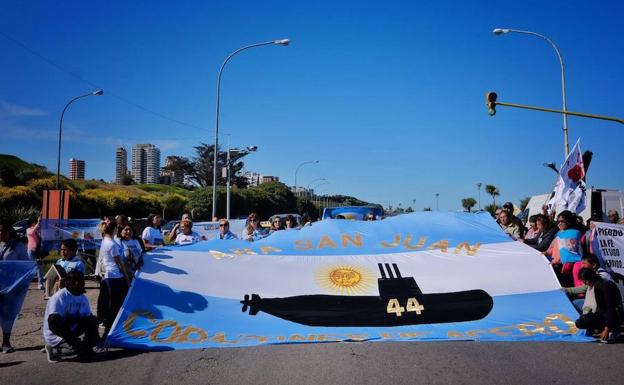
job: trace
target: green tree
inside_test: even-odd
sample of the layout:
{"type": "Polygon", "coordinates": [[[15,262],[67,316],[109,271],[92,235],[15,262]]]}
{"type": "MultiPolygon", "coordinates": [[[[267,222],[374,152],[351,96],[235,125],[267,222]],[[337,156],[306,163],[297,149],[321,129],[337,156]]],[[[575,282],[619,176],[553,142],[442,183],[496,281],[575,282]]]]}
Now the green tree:
{"type": "MultiPolygon", "coordinates": [[[[204,187],[208,186],[212,186],[213,178],[214,152],[214,145],[210,145],[203,143],[195,147],[196,155],[190,163],[193,166],[188,174],[190,179],[200,186],[204,187]]],[[[246,179],[239,174],[245,165],[240,159],[248,154],[245,152],[230,152],[230,158],[231,184],[240,187],[245,187],[247,183],[246,179]]],[[[227,157],[227,151],[219,151],[217,158],[217,185],[225,185],[226,181],[226,177],[221,170],[226,167],[227,157]]]]}
{"type": "Polygon", "coordinates": [[[493,197],[493,205],[496,206],[496,204],[495,197],[500,195],[500,191],[499,190],[496,186],[492,185],[486,185],[485,188],[485,192],[493,197]]]}
{"type": "Polygon", "coordinates": [[[423,207],[423,211],[431,211],[433,210],[429,207],[425,207],[424,209],[423,207]]]}
{"type": "Polygon", "coordinates": [[[468,198],[466,198],[462,199],[462,207],[467,210],[465,211],[471,212],[471,208],[475,206],[477,202],[476,201],[474,198],[470,197],[468,198]]]}
{"type": "Polygon", "coordinates": [[[520,200],[520,205],[519,207],[522,212],[527,206],[530,200],[530,197],[525,197],[525,198],[520,200]]]}

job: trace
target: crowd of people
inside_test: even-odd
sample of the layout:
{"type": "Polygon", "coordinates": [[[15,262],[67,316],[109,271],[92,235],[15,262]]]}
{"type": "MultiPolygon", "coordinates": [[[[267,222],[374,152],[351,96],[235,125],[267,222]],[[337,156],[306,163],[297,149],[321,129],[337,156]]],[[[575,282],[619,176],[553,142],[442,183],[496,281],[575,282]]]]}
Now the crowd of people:
{"type": "MultiPolygon", "coordinates": [[[[595,234],[592,222],[601,220],[597,218],[590,218],[584,223],[583,218],[569,211],[562,211],[554,218],[548,214],[544,207],[544,212],[530,217],[526,225],[513,214],[513,204],[508,202],[495,211],[495,218],[504,232],[510,237],[539,251],[548,259],[563,289],[569,296],[580,315],[576,323],[578,328],[587,330],[588,335],[597,335],[601,342],[612,343],[618,339],[621,325],[624,320],[624,306],[622,302],[622,287],[617,284],[614,276],[600,265],[600,259],[594,254],[593,243],[595,234]]],[[[607,216],[610,223],[621,223],[618,212],[610,209],[607,216]]]]}
{"type": "MultiPolygon", "coordinates": [[[[58,249],[60,258],[44,273],[43,262],[48,253],[41,252],[40,219],[32,219],[26,232],[27,243],[19,242],[10,223],[0,223],[0,260],[37,260],[37,283],[47,301],[43,323],[44,349],[50,362],[56,362],[63,354],[92,355],[95,348],[101,348],[123,303],[135,274],[143,265],[143,253],[167,244],[186,245],[206,238],[193,230],[193,222],[189,213],[185,213],[168,234],[163,236],[161,216],[155,214],[149,215],[145,228],[140,231],[125,215],[105,216],[100,225],[102,240],[98,256],[79,252],[76,239],[64,239],[58,249]],[[99,282],[99,291],[95,316],[92,311],[85,293],[85,280],[87,276],[96,277],[99,282]]],[[[580,315],[575,325],[597,335],[601,341],[611,343],[618,338],[620,326],[624,319],[620,290],[593,252],[591,219],[584,223],[580,217],[568,211],[563,211],[553,218],[545,212],[530,217],[526,225],[513,214],[513,205],[508,202],[495,212],[495,218],[504,232],[512,238],[541,252],[550,262],[565,292],[569,295],[580,315]]],[[[257,213],[250,213],[241,234],[232,233],[228,219],[219,220],[219,240],[239,239],[253,242],[265,238],[278,231],[294,231],[312,225],[311,217],[305,215],[300,220],[292,215],[272,216],[268,228],[262,228],[257,213]]],[[[2,316],[2,352],[14,352],[10,339],[14,319],[2,316]]],[[[24,299],[2,295],[2,314],[24,299]]],[[[620,220],[617,213],[609,212],[609,220],[615,223],[620,220]]],[[[372,212],[362,218],[366,221],[373,221],[377,219],[372,212]]],[[[337,214],[336,219],[346,219],[337,214]]]]}

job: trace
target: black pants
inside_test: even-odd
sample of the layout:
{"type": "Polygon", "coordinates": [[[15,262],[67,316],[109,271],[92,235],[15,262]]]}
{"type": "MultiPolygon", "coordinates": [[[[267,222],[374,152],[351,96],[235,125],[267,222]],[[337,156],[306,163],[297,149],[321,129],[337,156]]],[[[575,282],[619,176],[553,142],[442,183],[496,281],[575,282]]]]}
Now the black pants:
{"type": "Polygon", "coordinates": [[[70,325],[58,314],[51,314],[48,318],[48,325],[51,332],[60,337],[66,342],[81,352],[85,352],[90,350],[97,344],[99,339],[97,318],[92,315],[80,318],[75,329],[71,330],[70,325]],[[80,336],[84,334],[84,337],[81,341],[80,336]]]}
{"type": "Polygon", "coordinates": [[[124,278],[106,278],[100,284],[100,291],[97,303],[97,315],[99,320],[104,323],[105,329],[105,336],[107,336],[114,320],[122,305],[128,290],[128,287],[124,278]]]}
{"type": "Polygon", "coordinates": [[[598,330],[603,331],[605,324],[605,318],[603,314],[591,313],[582,315],[579,319],[578,318],[575,322],[576,327],[580,329],[585,329],[589,331],[598,330]]]}

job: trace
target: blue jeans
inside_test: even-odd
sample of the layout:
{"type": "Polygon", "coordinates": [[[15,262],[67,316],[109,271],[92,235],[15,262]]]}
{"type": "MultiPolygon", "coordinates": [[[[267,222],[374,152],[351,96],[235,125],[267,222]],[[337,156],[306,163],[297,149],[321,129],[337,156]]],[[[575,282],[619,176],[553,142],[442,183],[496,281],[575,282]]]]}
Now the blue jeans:
{"type": "Polygon", "coordinates": [[[36,251],[34,250],[29,250],[27,251],[29,259],[32,260],[36,261],[37,265],[37,277],[39,285],[43,285],[44,283],[43,262],[43,260],[40,260],[36,258],[36,251]]]}

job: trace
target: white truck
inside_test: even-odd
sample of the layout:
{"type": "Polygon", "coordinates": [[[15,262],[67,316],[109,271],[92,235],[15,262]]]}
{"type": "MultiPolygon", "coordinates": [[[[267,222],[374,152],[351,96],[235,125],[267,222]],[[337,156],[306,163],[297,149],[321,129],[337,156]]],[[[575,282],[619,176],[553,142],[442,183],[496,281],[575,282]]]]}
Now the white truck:
{"type": "MultiPolygon", "coordinates": [[[[624,218],[624,196],[621,190],[588,188],[586,191],[586,208],[579,214],[585,221],[592,217],[597,217],[603,222],[608,222],[607,215],[609,210],[616,210],[619,214],[620,218],[624,218]]],[[[533,215],[542,213],[542,206],[548,202],[551,194],[536,195],[531,197],[527,206],[523,212],[521,217],[529,218],[533,215]]]]}

